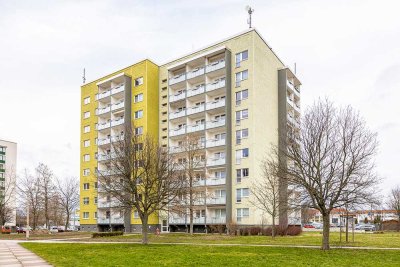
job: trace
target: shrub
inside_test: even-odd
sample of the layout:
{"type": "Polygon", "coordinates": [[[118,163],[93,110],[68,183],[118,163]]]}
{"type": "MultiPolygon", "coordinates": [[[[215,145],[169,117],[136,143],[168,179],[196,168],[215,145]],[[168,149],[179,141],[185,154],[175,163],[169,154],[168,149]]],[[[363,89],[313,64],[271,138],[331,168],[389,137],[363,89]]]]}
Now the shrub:
{"type": "Polygon", "coordinates": [[[222,234],[226,231],[226,227],[223,225],[211,225],[209,226],[210,232],[211,233],[217,233],[221,235],[222,234]]]}
{"type": "Polygon", "coordinates": [[[123,232],[121,231],[118,231],[114,232],[98,232],[92,233],[92,238],[102,237],[106,237],[117,236],[123,235],[123,232]]]}
{"type": "Polygon", "coordinates": [[[238,229],[238,225],[235,223],[229,223],[227,226],[228,230],[228,234],[233,235],[237,235],[238,233],[237,234],[239,227],[238,229]]]}
{"type": "Polygon", "coordinates": [[[296,236],[302,233],[302,228],[299,226],[292,225],[288,226],[288,227],[286,231],[286,234],[290,236],[296,236]]]}

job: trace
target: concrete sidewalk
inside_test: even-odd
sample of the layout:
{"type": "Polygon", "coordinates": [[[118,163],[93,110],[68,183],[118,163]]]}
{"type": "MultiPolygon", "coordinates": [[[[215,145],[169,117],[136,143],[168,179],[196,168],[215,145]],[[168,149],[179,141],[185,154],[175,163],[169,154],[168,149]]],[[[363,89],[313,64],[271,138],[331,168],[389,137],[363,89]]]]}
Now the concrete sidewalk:
{"type": "Polygon", "coordinates": [[[22,247],[16,242],[11,240],[0,240],[0,266],[5,267],[18,267],[16,266],[23,267],[21,266],[28,267],[32,266],[39,267],[44,267],[51,266],[45,261],[37,255],[22,247]]]}

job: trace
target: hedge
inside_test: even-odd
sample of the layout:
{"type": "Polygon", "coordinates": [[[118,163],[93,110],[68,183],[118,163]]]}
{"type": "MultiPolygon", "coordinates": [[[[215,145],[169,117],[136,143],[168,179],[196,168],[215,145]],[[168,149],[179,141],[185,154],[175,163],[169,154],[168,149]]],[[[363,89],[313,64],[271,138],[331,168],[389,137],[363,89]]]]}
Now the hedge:
{"type": "Polygon", "coordinates": [[[92,238],[102,237],[106,237],[117,236],[123,235],[123,232],[121,231],[117,231],[113,232],[98,232],[92,233],[92,238]]]}

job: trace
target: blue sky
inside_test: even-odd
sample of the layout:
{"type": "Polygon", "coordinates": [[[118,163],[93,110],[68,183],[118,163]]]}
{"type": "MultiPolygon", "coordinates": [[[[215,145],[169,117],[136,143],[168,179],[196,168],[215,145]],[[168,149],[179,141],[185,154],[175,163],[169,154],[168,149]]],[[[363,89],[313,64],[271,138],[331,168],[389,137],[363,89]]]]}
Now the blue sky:
{"type": "Polygon", "coordinates": [[[316,1],[312,0],[260,1],[27,1],[0,1],[0,105],[3,110],[0,127],[0,138],[18,142],[18,169],[33,168],[39,161],[48,164],[58,176],[79,176],[79,153],[80,91],[82,68],[86,67],[87,79],[91,80],[147,57],[159,64],[247,29],[245,6],[249,3],[254,9],[253,24],[283,61],[292,68],[296,61],[298,74],[302,82],[302,107],[306,106],[319,97],[328,97],[340,104],[350,104],[361,112],[371,129],[378,132],[380,145],[377,160],[379,174],[386,179],[382,185],[384,192],[390,187],[400,183],[397,167],[400,149],[400,92],[400,19],[398,15],[399,1],[316,1]]]}

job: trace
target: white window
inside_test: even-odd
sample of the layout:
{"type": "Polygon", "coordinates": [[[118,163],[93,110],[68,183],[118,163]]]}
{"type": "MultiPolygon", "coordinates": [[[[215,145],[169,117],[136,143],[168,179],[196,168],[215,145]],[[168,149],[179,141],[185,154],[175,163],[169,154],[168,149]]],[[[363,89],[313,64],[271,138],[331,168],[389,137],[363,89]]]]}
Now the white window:
{"type": "Polygon", "coordinates": [[[241,222],[242,220],[242,218],[249,217],[249,208],[238,208],[237,211],[237,222],[241,222]]]}
{"type": "Polygon", "coordinates": [[[84,183],[83,186],[84,191],[85,190],[89,190],[89,183],[84,183]]]}
{"type": "Polygon", "coordinates": [[[97,219],[98,215],[97,216],[97,212],[94,212],[94,219],[97,219]]]}
{"type": "Polygon", "coordinates": [[[243,109],[245,110],[236,111],[236,123],[240,123],[241,120],[249,118],[248,117],[248,109],[243,109]]]}
{"type": "Polygon", "coordinates": [[[236,67],[240,67],[240,62],[248,59],[248,50],[241,52],[237,54],[236,55],[236,67]]]}
{"type": "Polygon", "coordinates": [[[90,97],[86,97],[85,99],[84,97],[84,105],[86,105],[90,103],[90,97]]]}
{"type": "Polygon", "coordinates": [[[83,199],[83,203],[84,205],[88,205],[89,203],[89,197],[84,197],[83,199]]]}
{"type": "Polygon", "coordinates": [[[89,176],[90,174],[90,169],[84,169],[83,172],[83,176],[89,176]]]}
{"type": "Polygon", "coordinates": [[[84,133],[86,133],[90,132],[90,126],[88,125],[86,126],[84,126],[84,133]]]}
{"type": "Polygon", "coordinates": [[[139,215],[137,210],[135,210],[134,213],[134,219],[139,219],[139,215]]]}
{"type": "Polygon", "coordinates": [[[237,169],[236,171],[236,175],[237,183],[240,183],[242,180],[242,178],[247,178],[249,175],[249,169],[247,168],[243,168],[241,169],[237,169]]]}
{"type": "Polygon", "coordinates": [[[138,110],[137,112],[136,110],[134,114],[135,118],[135,119],[139,119],[143,117],[143,110],[138,110]]]}
{"type": "Polygon", "coordinates": [[[249,197],[249,188],[241,188],[236,190],[236,202],[238,203],[242,202],[242,198],[247,197],[249,197]]]}
{"type": "Polygon", "coordinates": [[[90,161],[90,155],[89,154],[85,154],[83,157],[83,161],[86,162],[90,161]]]}
{"type": "Polygon", "coordinates": [[[243,90],[238,92],[236,92],[236,105],[240,105],[242,100],[244,100],[248,98],[248,89],[243,90]]]}
{"type": "Polygon", "coordinates": [[[84,140],[84,147],[89,147],[90,145],[90,140],[84,140]]]}
{"type": "Polygon", "coordinates": [[[236,133],[236,144],[241,144],[241,140],[244,138],[247,138],[248,136],[248,129],[246,128],[247,129],[237,130],[236,133]]]}
{"type": "Polygon", "coordinates": [[[142,135],[143,133],[143,128],[141,125],[140,127],[136,127],[135,130],[135,135],[142,135]]]}
{"type": "Polygon", "coordinates": [[[134,101],[135,103],[143,101],[143,94],[141,93],[136,95],[135,94],[134,101]]]}
{"type": "Polygon", "coordinates": [[[249,149],[247,148],[242,149],[236,150],[236,164],[240,164],[241,163],[241,159],[244,158],[248,158],[249,156],[249,149]]]}
{"type": "Polygon", "coordinates": [[[90,117],[90,111],[86,111],[88,112],[84,112],[84,119],[86,119],[90,117]]]}
{"type": "Polygon", "coordinates": [[[143,84],[143,77],[139,77],[141,78],[136,78],[134,82],[134,85],[135,87],[143,84]]]}
{"type": "Polygon", "coordinates": [[[224,171],[218,171],[214,172],[214,178],[217,179],[222,179],[226,178],[226,172],[224,171]]]}
{"type": "Polygon", "coordinates": [[[225,218],[226,216],[226,210],[224,209],[215,209],[215,217],[218,218],[225,218]]]}
{"type": "Polygon", "coordinates": [[[89,219],[89,212],[83,212],[83,218],[85,219],[89,219]]]}
{"type": "Polygon", "coordinates": [[[248,70],[244,70],[244,71],[236,73],[236,87],[239,87],[241,83],[241,81],[249,79],[248,78],[248,70]]]}
{"type": "Polygon", "coordinates": [[[225,198],[226,196],[226,190],[215,190],[215,197],[218,198],[225,198]]]}

